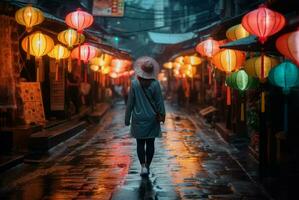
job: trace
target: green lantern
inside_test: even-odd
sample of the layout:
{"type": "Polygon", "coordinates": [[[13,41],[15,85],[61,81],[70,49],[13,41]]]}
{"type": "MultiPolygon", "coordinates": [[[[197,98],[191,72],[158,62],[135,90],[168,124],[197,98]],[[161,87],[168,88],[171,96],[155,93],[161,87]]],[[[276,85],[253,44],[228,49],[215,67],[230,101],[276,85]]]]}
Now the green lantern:
{"type": "Polygon", "coordinates": [[[259,84],[258,78],[257,80],[256,78],[249,76],[243,69],[236,72],[233,72],[231,75],[226,78],[226,81],[227,85],[234,89],[241,90],[239,91],[244,91],[248,89],[252,89],[257,87],[259,84]]]}
{"type": "Polygon", "coordinates": [[[240,91],[241,99],[242,97],[241,110],[241,115],[240,117],[242,122],[243,121],[245,120],[245,114],[244,109],[245,105],[244,100],[244,91],[250,89],[256,88],[259,84],[259,82],[257,78],[254,78],[250,76],[242,69],[240,71],[234,72],[229,76],[226,79],[226,84],[230,87],[234,89],[236,89],[240,91]]]}
{"type": "Polygon", "coordinates": [[[299,85],[299,70],[296,66],[296,65],[289,61],[286,61],[282,63],[271,69],[269,73],[269,79],[270,83],[274,85],[282,88],[285,96],[284,109],[284,132],[287,133],[288,129],[288,110],[287,99],[287,95],[290,91],[290,87],[294,87],[299,85]]]}

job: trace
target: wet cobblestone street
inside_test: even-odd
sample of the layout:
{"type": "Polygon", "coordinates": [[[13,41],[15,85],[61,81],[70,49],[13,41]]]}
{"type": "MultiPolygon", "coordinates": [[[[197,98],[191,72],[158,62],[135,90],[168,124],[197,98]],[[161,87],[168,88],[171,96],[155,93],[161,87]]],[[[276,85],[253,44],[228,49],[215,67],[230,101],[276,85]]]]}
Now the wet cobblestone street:
{"type": "Polygon", "coordinates": [[[18,199],[30,200],[45,199],[98,199],[102,200],[109,199],[117,200],[152,199],[164,200],[185,199],[212,199],[216,200],[241,199],[253,200],[268,199],[257,184],[255,184],[256,168],[256,163],[247,159],[245,164],[235,159],[242,156],[238,150],[228,145],[215,133],[207,132],[204,126],[197,117],[178,110],[167,104],[167,120],[163,128],[163,138],[156,139],[156,152],[152,163],[150,177],[142,179],[139,175],[140,168],[136,152],[136,142],[128,136],[129,128],[124,126],[124,104],[117,104],[104,118],[99,125],[93,125],[85,132],[63,143],[51,151],[50,155],[38,161],[26,160],[25,164],[19,166],[4,174],[0,180],[0,198],[9,200],[18,199]],[[242,167],[245,166],[247,170],[242,167]]]}

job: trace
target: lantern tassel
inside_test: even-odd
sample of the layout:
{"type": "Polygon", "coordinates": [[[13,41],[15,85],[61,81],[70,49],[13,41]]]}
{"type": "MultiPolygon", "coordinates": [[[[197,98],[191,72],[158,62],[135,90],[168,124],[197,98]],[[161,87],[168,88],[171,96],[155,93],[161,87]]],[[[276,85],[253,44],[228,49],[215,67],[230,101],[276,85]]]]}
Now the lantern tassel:
{"type": "Polygon", "coordinates": [[[244,103],[242,101],[241,106],[241,121],[244,121],[245,119],[244,107],[244,103]]]}
{"type": "Polygon", "coordinates": [[[55,66],[55,81],[58,81],[59,79],[59,61],[56,61],[55,66]]]}
{"type": "Polygon", "coordinates": [[[208,82],[210,86],[212,83],[212,77],[211,66],[208,66],[208,82]]]}
{"type": "Polygon", "coordinates": [[[231,105],[231,92],[230,87],[227,86],[227,105],[231,105]]]}
{"type": "Polygon", "coordinates": [[[261,96],[261,112],[264,113],[265,111],[265,93],[266,92],[262,91],[261,96]]]}
{"type": "Polygon", "coordinates": [[[69,73],[70,72],[72,71],[72,63],[71,56],[69,56],[68,61],[67,68],[69,73]]]}
{"type": "Polygon", "coordinates": [[[261,78],[263,81],[264,77],[264,53],[262,49],[261,56],[261,78]]]}
{"type": "Polygon", "coordinates": [[[288,131],[288,109],[287,96],[285,97],[284,108],[284,133],[286,134],[288,131]]]}
{"type": "Polygon", "coordinates": [[[87,67],[84,66],[84,82],[87,82],[87,67]]]}
{"type": "Polygon", "coordinates": [[[28,35],[27,42],[27,46],[26,59],[29,60],[30,60],[30,39],[28,35]]]}

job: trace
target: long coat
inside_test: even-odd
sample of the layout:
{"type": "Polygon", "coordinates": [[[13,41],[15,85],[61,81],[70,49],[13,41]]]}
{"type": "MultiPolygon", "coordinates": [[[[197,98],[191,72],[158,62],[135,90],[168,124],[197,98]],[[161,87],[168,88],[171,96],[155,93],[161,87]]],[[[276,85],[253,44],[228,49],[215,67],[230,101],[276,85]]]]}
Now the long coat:
{"type": "MultiPolygon", "coordinates": [[[[161,137],[161,128],[160,124],[156,119],[156,114],[151,105],[149,101],[145,95],[143,90],[138,80],[134,79],[131,84],[130,90],[129,92],[126,110],[125,117],[125,125],[131,125],[130,132],[132,137],[139,139],[145,139],[150,138],[161,137]]],[[[154,80],[149,87],[144,89],[151,101],[154,105],[156,110],[162,115],[165,115],[165,108],[161,90],[159,82],[156,80],[154,80]]]]}

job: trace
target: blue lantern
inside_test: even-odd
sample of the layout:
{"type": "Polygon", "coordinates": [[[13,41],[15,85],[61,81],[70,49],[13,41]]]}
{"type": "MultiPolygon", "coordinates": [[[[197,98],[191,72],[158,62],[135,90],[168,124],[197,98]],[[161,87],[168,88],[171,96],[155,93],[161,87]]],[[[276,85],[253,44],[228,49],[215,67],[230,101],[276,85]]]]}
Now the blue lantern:
{"type": "Polygon", "coordinates": [[[282,88],[285,96],[284,109],[284,132],[287,133],[288,127],[288,112],[287,99],[287,95],[290,91],[291,88],[299,85],[299,70],[296,65],[289,61],[286,61],[282,63],[271,69],[269,73],[269,79],[270,83],[274,85],[282,88]]]}

